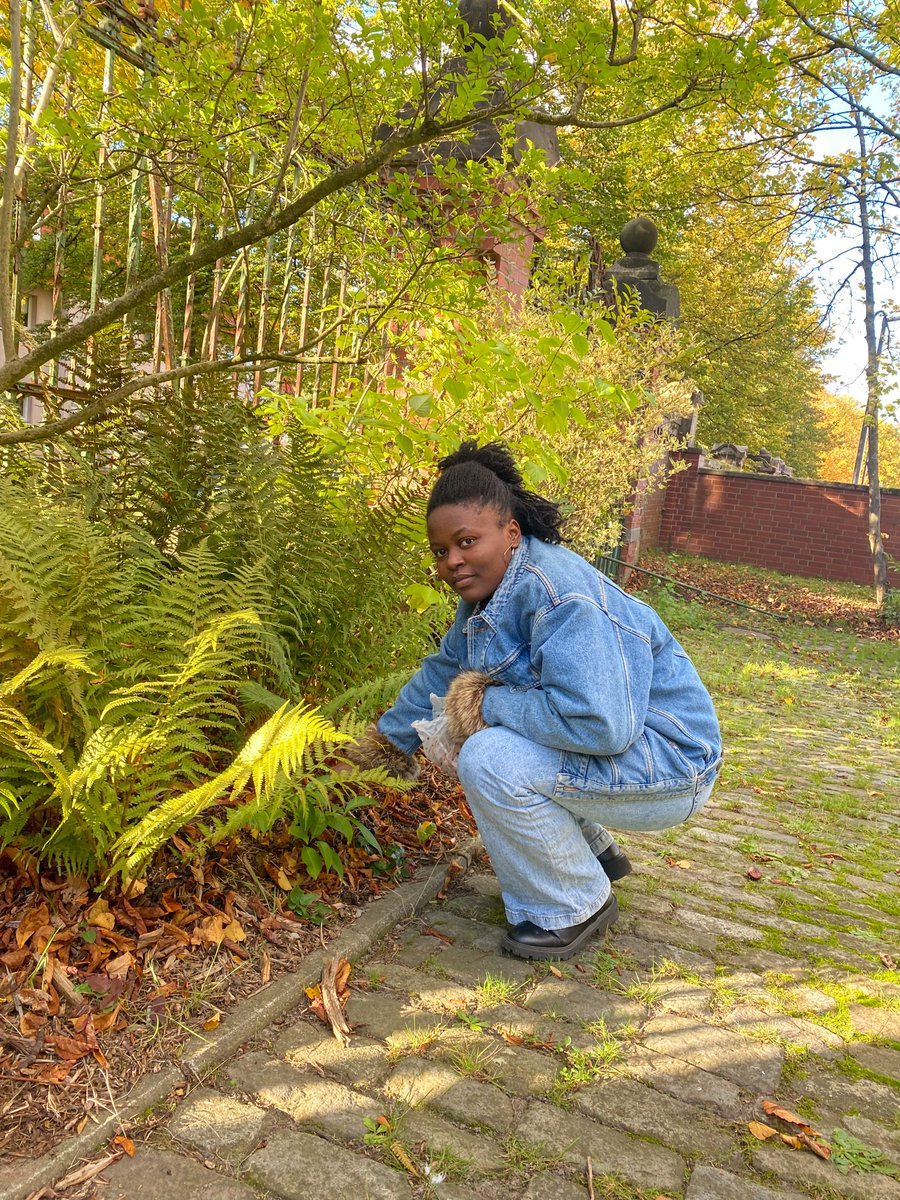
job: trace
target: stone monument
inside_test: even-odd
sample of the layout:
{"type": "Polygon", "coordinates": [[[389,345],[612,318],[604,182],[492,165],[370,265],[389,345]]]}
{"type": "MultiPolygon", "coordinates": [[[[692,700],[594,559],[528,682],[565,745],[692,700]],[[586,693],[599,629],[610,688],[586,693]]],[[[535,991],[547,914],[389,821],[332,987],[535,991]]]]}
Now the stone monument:
{"type": "Polygon", "coordinates": [[[629,292],[636,291],[641,308],[660,318],[676,322],[680,315],[680,294],[677,286],[662,281],[659,264],[651,256],[658,240],[658,231],[654,222],[648,217],[637,217],[627,222],[622,229],[619,238],[624,255],[607,268],[604,274],[603,290],[611,306],[615,307],[627,301],[629,292]]]}

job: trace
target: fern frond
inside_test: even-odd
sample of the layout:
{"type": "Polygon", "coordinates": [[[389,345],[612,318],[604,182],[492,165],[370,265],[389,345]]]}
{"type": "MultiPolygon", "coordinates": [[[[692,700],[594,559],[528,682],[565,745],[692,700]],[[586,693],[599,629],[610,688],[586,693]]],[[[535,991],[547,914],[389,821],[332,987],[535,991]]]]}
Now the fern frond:
{"type": "Polygon", "coordinates": [[[85,651],[69,647],[47,652],[42,651],[28,664],[6,682],[0,682],[0,698],[11,696],[23,688],[46,667],[52,665],[63,665],[72,670],[85,671],[90,669],[85,651]]]}
{"type": "Polygon", "coordinates": [[[181,794],[163,799],[152,811],[125,832],[113,846],[113,870],[136,874],[171,834],[221,800],[226,791],[234,798],[246,787],[251,778],[257,795],[269,796],[281,776],[290,776],[302,761],[303,752],[312,741],[342,742],[346,738],[318,713],[303,706],[288,708],[284,705],[252,736],[229,766],[199,786],[181,794]]]}

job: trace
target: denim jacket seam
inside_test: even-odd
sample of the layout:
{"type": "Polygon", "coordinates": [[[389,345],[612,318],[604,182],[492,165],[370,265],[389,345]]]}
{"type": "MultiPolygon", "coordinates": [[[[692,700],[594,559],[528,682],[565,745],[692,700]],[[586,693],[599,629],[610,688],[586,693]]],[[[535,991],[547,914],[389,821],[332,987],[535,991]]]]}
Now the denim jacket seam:
{"type": "Polygon", "coordinates": [[[669,712],[652,705],[648,705],[647,713],[653,713],[664,718],[669,721],[680,730],[691,743],[701,748],[707,756],[713,755],[713,747],[704,741],[691,734],[679,717],[669,712]]]}

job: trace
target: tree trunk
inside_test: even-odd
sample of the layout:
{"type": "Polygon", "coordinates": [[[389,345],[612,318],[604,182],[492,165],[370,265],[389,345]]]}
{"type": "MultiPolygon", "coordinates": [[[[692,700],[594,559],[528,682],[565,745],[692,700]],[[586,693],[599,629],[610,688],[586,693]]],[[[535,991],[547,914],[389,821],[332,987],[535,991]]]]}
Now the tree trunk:
{"type": "Polygon", "coordinates": [[[873,572],[876,602],[880,610],[883,605],[887,588],[887,567],[881,528],[881,501],[879,471],[878,432],[880,377],[879,373],[881,348],[876,335],[876,312],[869,202],[868,149],[860,111],[851,95],[860,151],[860,175],[857,196],[860,215],[862,262],[864,284],[865,316],[864,324],[867,354],[866,376],[867,388],[866,422],[868,433],[867,465],[869,493],[868,516],[868,537],[873,560],[873,572]]]}

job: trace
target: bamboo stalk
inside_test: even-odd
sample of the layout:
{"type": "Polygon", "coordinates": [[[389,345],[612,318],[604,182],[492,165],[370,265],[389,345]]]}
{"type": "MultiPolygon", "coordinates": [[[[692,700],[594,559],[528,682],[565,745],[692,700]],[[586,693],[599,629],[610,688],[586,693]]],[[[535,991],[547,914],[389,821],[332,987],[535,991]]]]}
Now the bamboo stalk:
{"type": "Polygon", "coordinates": [[[338,304],[338,322],[334,337],[334,359],[332,370],[330,394],[332,398],[336,396],[339,370],[338,357],[338,339],[341,334],[345,312],[345,303],[347,283],[347,272],[345,267],[341,274],[338,304]]]}
{"type": "Polygon", "coordinates": [[[333,249],[326,263],[320,297],[320,318],[317,331],[316,352],[316,362],[314,378],[312,405],[316,407],[320,398],[322,369],[322,342],[326,321],[326,312],[331,283],[331,274],[333,258],[333,249]]]}
{"type": "MultiPolygon", "coordinates": [[[[315,210],[313,210],[310,225],[310,239],[306,264],[301,309],[301,316],[299,336],[299,346],[306,346],[308,323],[313,257],[315,244],[317,223],[315,210]]],[[[298,396],[301,392],[304,368],[303,363],[298,363],[295,379],[295,391],[298,396]]]]}
{"type": "MultiPolygon", "coordinates": [[[[294,274],[294,250],[296,226],[292,225],[288,230],[285,254],[285,263],[282,287],[282,296],[279,314],[278,333],[278,354],[284,354],[287,343],[287,336],[290,306],[291,290],[294,274]]],[[[279,385],[281,391],[286,391],[288,386],[287,376],[282,372],[279,385]]],[[[294,168],[294,191],[297,190],[299,179],[299,168],[294,168]]]]}
{"type": "Polygon", "coordinates": [[[3,191],[0,200],[0,339],[6,361],[16,358],[17,345],[11,290],[10,254],[14,220],[14,181],[15,165],[18,155],[21,102],[21,9],[19,0],[10,0],[9,15],[10,45],[10,65],[7,130],[3,176],[3,191]]]}
{"type": "MultiPolygon", "coordinates": [[[[266,239],[263,276],[261,287],[256,344],[256,351],[261,354],[265,347],[269,295],[271,284],[273,247],[274,237],[266,239]]],[[[261,366],[254,374],[254,392],[258,393],[262,386],[263,374],[261,366]]]]}
{"type": "MultiPolygon", "coordinates": [[[[249,248],[244,248],[241,254],[241,264],[238,288],[238,296],[235,322],[234,357],[243,357],[248,319],[249,267],[249,248]]],[[[257,156],[255,152],[251,154],[248,169],[248,180],[252,181],[255,177],[257,165],[257,156]]]]}
{"type": "MultiPolygon", "coordinates": [[[[190,358],[192,341],[195,305],[196,281],[196,275],[191,273],[186,282],[185,300],[182,331],[181,365],[186,365],[190,358]]],[[[192,210],[189,253],[193,255],[199,246],[200,236],[200,218],[198,206],[195,204],[192,210]]],[[[196,185],[199,190],[200,183],[199,178],[196,185]]]]}

